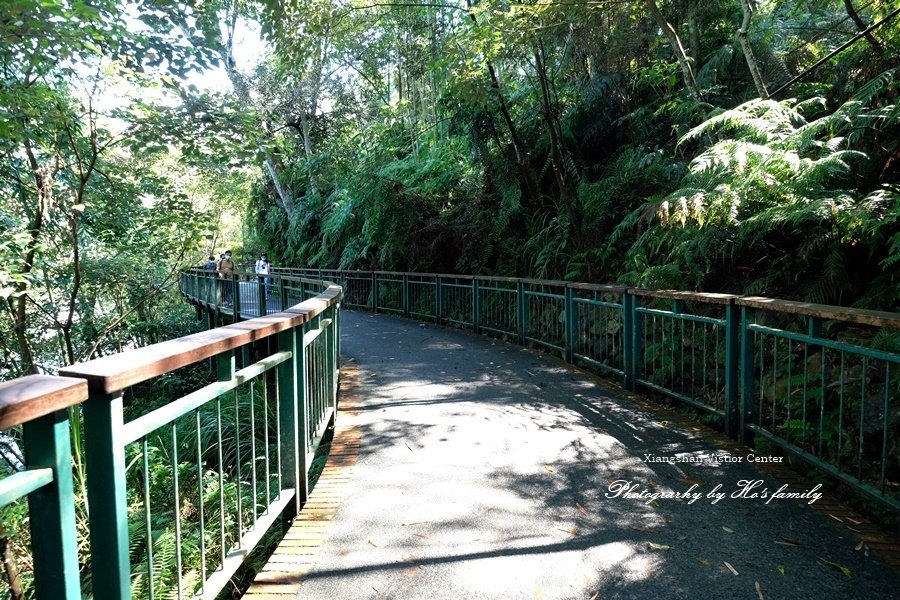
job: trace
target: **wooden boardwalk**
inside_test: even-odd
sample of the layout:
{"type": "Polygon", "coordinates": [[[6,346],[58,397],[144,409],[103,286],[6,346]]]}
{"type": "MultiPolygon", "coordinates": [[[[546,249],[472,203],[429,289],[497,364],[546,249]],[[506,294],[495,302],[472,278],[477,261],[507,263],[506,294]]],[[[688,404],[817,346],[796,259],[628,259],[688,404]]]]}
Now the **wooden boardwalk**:
{"type": "Polygon", "coordinates": [[[359,403],[358,388],[358,373],[354,366],[342,368],[341,377],[339,413],[329,456],[323,471],[301,511],[263,569],[257,575],[245,596],[251,600],[283,600],[289,597],[297,597],[303,577],[311,571],[320,550],[327,539],[331,525],[346,496],[359,454],[361,437],[359,429],[352,423],[359,403]]]}

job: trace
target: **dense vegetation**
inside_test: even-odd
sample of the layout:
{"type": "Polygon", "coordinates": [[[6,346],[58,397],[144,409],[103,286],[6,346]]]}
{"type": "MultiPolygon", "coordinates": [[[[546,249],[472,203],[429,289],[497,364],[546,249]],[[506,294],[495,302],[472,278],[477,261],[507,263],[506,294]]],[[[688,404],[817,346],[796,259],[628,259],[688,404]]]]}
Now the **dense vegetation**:
{"type": "Polygon", "coordinates": [[[252,74],[233,73],[266,133],[268,171],[254,191],[252,209],[259,240],[282,264],[526,275],[666,287],[763,294],[825,302],[896,308],[900,299],[896,274],[900,258],[900,197],[898,193],[898,80],[900,19],[889,20],[809,72],[810,66],[891,13],[891,3],[834,0],[566,2],[509,3],[490,0],[477,3],[266,3],[261,17],[276,52],[252,74]]]}
{"type": "MultiPolygon", "coordinates": [[[[250,254],[266,249],[277,265],[489,273],[750,293],[897,310],[900,306],[900,102],[900,15],[886,0],[617,0],[514,2],[275,0],[4,0],[0,19],[0,381],[186,334],[198,325],[173,290],[177,270],[227,246],[250,254]],[[239,29],[258,25],[271,51],[255,68],[239,68],[239,29]],[[200,89],[191,78],[210,69],[224,70],[232,89],[200,89]]],[[[190,436],[178,444],[162,437],[147,440],[157,517],[148,531],[136,507],[131,534],[137,549],[149,536],[160,557],[173,557],[172,524],[174,482],[163,457],[190,452],[190,436]]],[[[183,498],[214,516],[219,495],[239,496],[240,481],[216,477],[212,458],[182,475],[183,498]]],[[[132,392],[132,404],[146,410],[198,385],[208,375],[200,369],[167,377],[132,392]]],[[[3,513],[13,553],[27,575],[27,513],[22,502],[3,513]]],[[[72,411],[78,494],[83,493],[78,410],[72,411]]],[[[12,433],[1,438],[7,471],[19,468],[12,433]]],[[[78,500],[79,544],[86,551],[86,506],[78,500]]],[[[160,560],[158,578],[171,588],[173,565],[160,560]]]]}

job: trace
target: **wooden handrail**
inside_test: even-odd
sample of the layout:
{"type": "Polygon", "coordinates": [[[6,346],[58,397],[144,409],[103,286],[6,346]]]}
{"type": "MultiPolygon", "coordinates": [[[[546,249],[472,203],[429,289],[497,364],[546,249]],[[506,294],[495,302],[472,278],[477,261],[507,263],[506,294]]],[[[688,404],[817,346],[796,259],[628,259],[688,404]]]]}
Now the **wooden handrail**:
{"type": "Polygon", "coordinates": [[[10,381],[0,383],[0,430],[24,423],[83,402],[88,396],[88,383],[82,379],[44,375],[30,375],[10,381]]]}
{"type": "Polygon", "coordinates": [[[772,311],[777,311],[832,320],[837,320],[873,326],[895,329],[900,329],[900,313],[889,312],[850,308],[760,297],[738,297],[735,301],[737,305],[772,311]]]}
{"type": "Polygon", "coordinates": [[[225,326],[67,367],[60,371],[61,375],[86,379],[91,392],[105,394],[113,394],[141,382],[239,347],[257,340],[266,338],[309,321],[335,303],[341,294],[341,288],[332,284],[318,296],[300,303],[282,312],[235,323],[225,326]]]}
{"type": "Polygon", "coordinates": [[[627,291],[636,296],[664,298],[678,300],[690,301],[692,300],[706,303],[721,304],[730,304],[740,296],[729,294],[694,292],[671,290],[657,290],[637,288],[629,288],[627,291]]]}

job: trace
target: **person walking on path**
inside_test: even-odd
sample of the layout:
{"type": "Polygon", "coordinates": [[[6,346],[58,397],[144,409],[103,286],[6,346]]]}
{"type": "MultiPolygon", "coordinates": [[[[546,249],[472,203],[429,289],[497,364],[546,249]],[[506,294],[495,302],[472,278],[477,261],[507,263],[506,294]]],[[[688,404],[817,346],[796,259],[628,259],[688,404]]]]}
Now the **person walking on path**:
{"type": "Polygon", "coordinates": [[[260,282],[264,287],[266,298],[269,296],[268,289],[269,284],[270,264],[265,253],[263,253],[255,264],[255,272],[260,279],[260,282]]]}
{"type": "Polygon", "coordinates": [[[231,279],[235,269],[235,264],[231,259],[232,255],[230,249],[224,253],[224,258],[219,262],[218,271],[221,277],[225,279],[224,284],[224,303],[227,304],[231,303],[233,290],[232,289],[232,283],[231,279]]]}
{"type": "Polygon", "coordinates": [[[208,258],[207,262],[202,266],[203,270],[212,271],[217,271],[218,268],[215,256],[211,254],[208,258]]]}

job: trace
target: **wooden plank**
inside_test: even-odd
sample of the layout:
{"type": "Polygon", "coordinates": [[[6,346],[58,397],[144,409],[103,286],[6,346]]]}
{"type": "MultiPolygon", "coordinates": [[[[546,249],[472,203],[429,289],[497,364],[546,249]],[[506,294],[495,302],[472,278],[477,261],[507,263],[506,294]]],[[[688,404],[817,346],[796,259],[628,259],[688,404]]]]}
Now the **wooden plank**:
{"type": "Polygon", "coordinates": [[[767,298],[763,297],[741,297],[736,300],[736,304],[764,310],[783,312],[800,315],[817,317],[829,320],[835,320],[894,329],[900,329],[900,313],[848,308],[830,305],[825,305],[767,298]]]}
{"type": "Polygon", "coordinates": [[[618,293],[620,294],[628,291],[628,287],[621,285],[600,284],[582,283],[569,283],[568,286],[572,289],[577,289],[582,290],[614,293],[618,293]]]}
{"type": "Polygon", "coordinates": [[[48,414],[83,402],[88,396],[88,384],[84,379],[43,375],[30,375],[9,381],[0,383],[0,430],[27,422],[48,414]]]}
{"type": "Polygon", "coordinates": [[[653,290],[637,288],[629,288],[628,291],[632,294],[637,296],[663,298],[687,301],[696,301],[714,304],[722,304],[726,305],[738,298],[738,296],[727,294],[693,292],[673,290],[653,290]]]}

